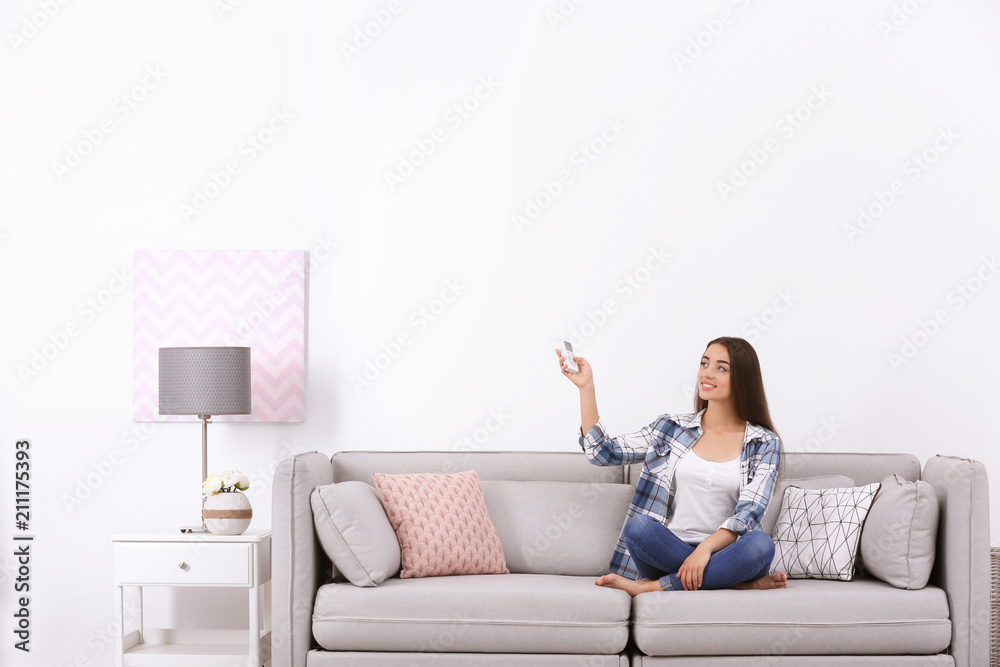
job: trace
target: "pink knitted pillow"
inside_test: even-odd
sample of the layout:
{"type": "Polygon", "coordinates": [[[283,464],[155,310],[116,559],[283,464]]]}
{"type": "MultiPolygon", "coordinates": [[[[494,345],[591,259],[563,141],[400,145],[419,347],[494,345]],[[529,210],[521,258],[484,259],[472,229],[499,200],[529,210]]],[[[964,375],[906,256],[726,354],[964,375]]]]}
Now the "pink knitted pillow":
{"type": "Polygon", "coordinates": [[[476,471],[470,471],[451,474],[416,473],[412,474],[372,474],[375,486],[379,491],[388,516],[400,542],[402,567],[400,578],[462,574],[509,574],[498,534],[489,514],[481,484],[476,471]]]}

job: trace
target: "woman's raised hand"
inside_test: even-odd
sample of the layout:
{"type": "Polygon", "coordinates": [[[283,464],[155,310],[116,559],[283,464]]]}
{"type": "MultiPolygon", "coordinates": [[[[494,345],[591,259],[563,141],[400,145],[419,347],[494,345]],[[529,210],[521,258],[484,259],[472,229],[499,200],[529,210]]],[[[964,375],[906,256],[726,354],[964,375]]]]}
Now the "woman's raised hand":
{"type": "Polygon", "coordinates": [[[568,378],[573,384],[582,389],[588,385],[593,383],[593,374],[591,365],[583,357],[575,356],[573,358],[577,363],[579,369],[579,373],[571,373],[565,370],[565,363],[561,349],[555,348],[559,359],[560,368],[564,376],[568,378]]]}

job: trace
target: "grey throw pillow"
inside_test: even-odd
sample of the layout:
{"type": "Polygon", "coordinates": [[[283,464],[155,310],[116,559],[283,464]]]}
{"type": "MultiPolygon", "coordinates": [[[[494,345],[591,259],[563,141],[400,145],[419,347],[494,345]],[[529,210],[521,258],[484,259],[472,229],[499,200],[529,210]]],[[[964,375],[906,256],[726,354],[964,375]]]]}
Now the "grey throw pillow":
{"type": "Polygon", "coordinates": [[[369,484],[357,480],[317,486],[310,496],[317,536],[325,551],[337,570],[356,586],[373,587],[399,573],[401,568],[401,552],[399,542],[386,513],[377,490],[369,484]]]}
{"type": "Polygon", "coordinates": [[[917,589],[925,587],[934,565],[939,511],[937,495],[932,485],[924,481],[909,482],[898,475],[889,475],[881,481],[881,488],[869,512],[861,538],[861,554],[866,572],[898,588],[917,589]]]}
{"type": "Polygon", "coordinates": [[[805,478],[795,478],[782,480],[774,492],[769,504],[761,521],[762,530],[773,537],[774,526],[777,520],[785,490],[789,486],[794,486],[805,489],[822,489],[827,488],[854,487],[854,479],[841,475],[824,475],[805,478]]]}

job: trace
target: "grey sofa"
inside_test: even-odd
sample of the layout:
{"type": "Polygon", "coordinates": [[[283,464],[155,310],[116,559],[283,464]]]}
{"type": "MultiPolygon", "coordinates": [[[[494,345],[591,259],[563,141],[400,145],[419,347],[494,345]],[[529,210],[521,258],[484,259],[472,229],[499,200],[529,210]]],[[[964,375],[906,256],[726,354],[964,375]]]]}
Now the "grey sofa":
{"type": "Polygon", "coordinates": [[[988,664],[989,606],[989,513],[985,467],[974,460],[937,456],[921,467],[914,455],[895,454],[786,453],[784,479],[841,474],[862,486],[894,473],[912,481],[922,479],[934,485],[941,509],[935,566],[929,584],[921,590],[902,590],[863,575],[849,582],[790,578],[787,589],[772,591],[649,592],[632,599],[624,592],[593,585],[610,555],[606,536],[618,534],[640,466],[602,467],[592,465],[581,452],[375,452],[303,453],[280,463],[273,481],[272,532],[272,663],[273,667],[526,665],[539,667],[790,665],[980,666],[988,664]],[[511,574],[389,579],[374,588],[359,588],[337,576],[316,537],[309,494],[319,485],[355,480],[371,483],[371,472],[456,472],[475,468],[486,491],[490,481],[550,483],[561,506],[538,504],[536,512],[506,512],[497,486],[485,494],[501,538],[511,574]],[[565,492],[583,491],[573,514],[565,505],[565,492]],[[599,544],[582,543],[578,529],[600,534],[599,544]],[[534,527],[520,532],[517,520],[534,527]],[[574,523],[565,518],[587,516],[574,523]]]}

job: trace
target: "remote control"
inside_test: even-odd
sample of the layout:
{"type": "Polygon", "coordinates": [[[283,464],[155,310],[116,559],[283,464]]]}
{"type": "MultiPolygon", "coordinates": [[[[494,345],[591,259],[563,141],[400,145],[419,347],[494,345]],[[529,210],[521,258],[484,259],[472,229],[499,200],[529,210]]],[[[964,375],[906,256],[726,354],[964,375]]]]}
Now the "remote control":
{"type": "Polygon", "coordinates": [[[574,359],[572,345],[567,341],[560,339],[556,344],[561,348],[566,367],[565,370],[571,373],[578,373],[579,371],[578,365],[574,359]]]}

